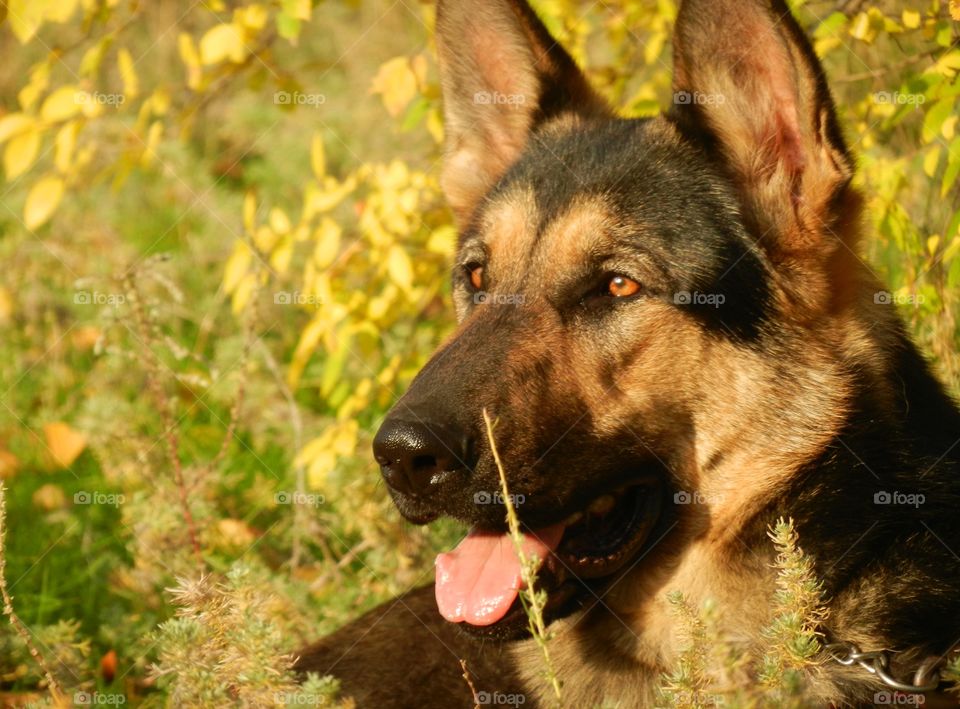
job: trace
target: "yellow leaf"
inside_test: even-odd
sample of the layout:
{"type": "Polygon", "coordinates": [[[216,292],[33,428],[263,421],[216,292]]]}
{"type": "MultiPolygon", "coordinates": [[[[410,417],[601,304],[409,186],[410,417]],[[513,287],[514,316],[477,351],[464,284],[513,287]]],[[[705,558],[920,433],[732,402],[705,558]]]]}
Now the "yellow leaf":
{"type": "Polygon", "coordinates": [[[282,209],[275,207],[269,211],[269,223],[272,230],[278,234],[285,234],[289,232],[291,228],[291,223],[288,216],[286,214],[282,209]]]}
{"type": "Polygon", "coordinates": [[[409,257],[404,249],[398,245],[394,245],[390,249],[388,256],[387,263],[388,272],[391,279],[398,287],[405,291],[409,291],[413,283],[413,268],[409,257]]]}
{"type": "Polygon", "coordinates": [[[904,10],[902,13],[902,21],[904,26],[909,29],[915,29],[921,26],[921,15],[919,12],[912,10],[904,10]]]}
{"type": "Polygon", "coordinates": [[[171,102],[171,97],[168,91],[161,87],[156,89],[151,95],[149,99],[150,106],[152,111],[155,116],[159,116],[166,115],[170,108],[171,102]]]}
{"type": "Polygon", "coordinates": [[[35,124],[33,118],[22,113],[12,113],[0,118],[0,144],[13,136],[22,132],[35,124]]]}
{"type": "Polygon", "coordinates": [[[923,160],[923,171],[928,177],[933,178],[938,165],[941,152],[941,147],[938,145],[934,145],[925,153],[923,160]]]}
{"type": "Polygon", "coordinates": [[[941,134],[948,140],[952,140],[956,131],[956,126],[959,116],[955,114],[948,117],[941,126],[941,134]]]}
{"type": "Polygon", "coordinates": [[[337,411],[337,418],[340,420],[347,420],[354,419],[355,413],[367,407],[369,403],[373,380],[369,378],[365,378],[359,382],[351,396],[345,401],[343,406],[337,411]]]}
{"type": "Polygon", "coordinates": [[[456,249],[457,237],[456,229],[450,225],[444,225],[436,229],[431,233],[426,245],[427,251],[449,257],[452,257],[456,249]]]}
{"type": "Polygon", "coordinates": [[[960,0],[950,0],[949,5],[949,9],[950,15],[955,21],[960,21],[960,0]]]}
{"type": "Polygon", "coordinates": [[[426,126],[431,136],[437,144],[442,144],[444,137],[443,120],[440,112],[437,107],[432,107],[427,116],[426,126]]]}
{"type": "Polygon", "coordinates": [[[927,240],[927,248],[929,255],[936,255],[940,242],[940,238],[939,234],[931,235],[927,240]]]}
{"type": "Polygon", "coordinates": [[[81,101],[77,99],[80,94],[78,87],[71,85],[66,85],[53,91],[43,102],[40,113],[42,119],[50,123],[68,120],[76,115],[80,111],[81,101]]]}
{"type": "Polygon", "coordinates": [[[83,116],[90,118],[95,118],[101,115],[104,111],[104,107],[108,101],[113,105],[117,105],[117,102],[122,95],[108,95],[95,93],[91,94],[84,91],[78,92],[77,99],[83,116]]]}
{"type": "Polygon", "coordinates": [[[305,367],[321,339],[328,330],[331,324],[327,311],[323,309],[318,309],[312,320],[304,329],[301,334],[290,363],[287,375],[287,383],[295,389],[305,367]]]}
{"type": "Polygon", "coordinates": [[[289,234],[283,237],[270,255],[270,265],[280,274],[286,274],[292,259],[294,247],[293,240],[289,234]]]}
{"type": "Polygon", "coordinates": [[[9,323],[12,317],[14,310],[14,302],[10,292],[7,288],[0,286],[0,325],[4,325],[9,323]]]}
{"type": "Polygon", "coordinates": [[[249,5],[245,8],[240,8],[235,11],[236,18],[238,22],[249,29],[256,30],[262,30],[266,24],[268,17],[268,11],[266,7],[260,4],[254,4],[249,5]]]}
{"type": "Polygon", "coordinates": [[[146,167],[150,166],[157,158],[157,148],[162,137],[164,125],[162,121],[158,120],[153,122],[148,130],[146,144],[141,159],[141,164],[146,167]]]}
{"type": "Polygon", "coordinates": [[[334,208],[349,194],[357,187],[357,178],[352,175],[341,184],[334,179],[329,177],[324,180],[323,188],[319,189],[312,185],[308,185],[305,196],[304,219],[308,221],[318,214],[326,212],[334,208]]]}
{"type": "Polygon", "coordinates": [[[664,31],[657,31],[646,40],[644,50],[644,60],[647,65],[651,65],[659,58],[667,39],[667,33],[664,31]]]}
{"type": "Polygon", "coordinates": [[[309,21],[311,18],[311,0],[289,0],[285,4],[288,12],[298,19],[309,21]]]}
{"type": "Polygon", "coordinates": [[[332,446],[334,452],[342,456],[352,455],[356,450],[359,426],[355,418],[338,423],[335,429],[335,433],[333,437],[332,446]]]}
{"type": "Polygon", "coordinates": [[[311,145],[311,164],[314,174],[318,180],[322,180],[326,173],[325,155],[324,146],[322,138],[319,134],[314,134],[311,145]]]}
{"type": "Polygon", "coordinates": [[[89,167],[92,162],[93,158],[96,153],[96,147],[91,145],[86,145],[78,150],[74,162],[74,167],[78,172],[89,167]]]}
{"type": "Polygon", "coordinates": [[[31,129],[10,139],[4,151],[4,168],[7,180],[11,181],[26,172],[33,164],[38,154],[41,140],[40,132],[35,129],[31,129]]]}
{"type": "Polygon", "coordinates": [[[57,133],[55,141],[55,155],[54,162],[56,167],[59,172],[65,174],[69,172],[76,144],[76,140],[80,127],[78,121],[70,121],[62,126],[57,133]]]}
{"type": "Polygon", "coordinates": [[[259,251],[267,253],[273,249],[280,236],[267,225],[261,225],[254,233],[254,244],[259,251]]]}
{"type": "Polygon", "coordinates": [[[7,0],[6,4],[9,11],[9,18],[11,29],[19,41],[24,44],[32,38],[42,24],[44,13],[43,4],[33,0],[7,0]]]}
{"type": "Polygon", "coordinates": [[[225,268],[223,283],[224,289],[228,294],[233,292],[239,284],[241,280],[249,271],[252,260],[252,252],[245,242],[238,241],[235,245],[232,255],[228,258],[225,268]]]}
{"type": "Polygon", "coordinates": [[[244,227],[248,234],[252,234],[256,226],[256,213],[257,209],[256,200],[256,196],[252,190],[248,190],[245,195],[243,206],[243,221],[244,227]]]}
{"type": "Polygon", "coordinates": [[[110,43],[110,38],[104,38],[85,51],[81,59],[79,67],[79,75],[82,77],[94,77],[98,74],[103,58],[110,43]]]}
{"type": "Polygon", "coordinates": [[[47,446],[56,465],[61,468],[69,468],[86,447],[87,438],[64,422],[53,422],[46,424],[43,428],[47,446]]]}
{"type": "Polygon", "coordinates": [[[945,264],[951,263],[953,259],[960,250],[960,239],[954,237],[941,255],[941,261],[945,264]]]}
{"type": "MultiPolygon", "coordinates": [[[[824,57],[838,47],[842,45],[841,39],[834,35],[817,38],[814,41],[814,50],[818,57],[824,57]]],[[[648,108],[648,102],[643,101],[638,103],[636,110],[642,115],[653,114],[659,111],[659,106],[648,108]]]]}
{"type": "Polygon", "coordinates": [[[850,36],[863,41],[869,44],[873,42],[877,35],[877,30],[873,23],[869,14],[865,12],[860,12],[853,20],[850,26],[849,31],[850,36]]]}
{"type": "Polygon", "coordinates": [[[318,269],[326,268],[332,264],[338,255],[340,245],[341,229],[338,224],[328,217],[324,217],[317,229],[314,236],[316,243],[313,258],[315,265],[318,269]]]}
{"type": "Polygon", "coordinates": [[[193,38],[189,33],[181,32],[178,37],[178,48],[182,61],[189,67],[196,67],[200,65],[200,58],[193,38]]]}
{"type": "Polygon", "coordinates": [[[370,93],[381,95],[382,102],[391,116],[398,116],[414,97],[417,91],[417,80],[409,59],[405,56],[398,56],[381,65],[371,84],[370,93]]]}
{"type": "Polygon", "coordinates": [[[935,64],[925,70],[925,73],[938,73],[947,76],[951,76],[960,69],[960,50],[953,50],[946,53],[939,58],[935,64]]]}
{"type": "Polygon", "coordinates": [[[78,0],[57,0],[53,2],[36,3],[45,6],[45,18],[47,21],[63,23],[69,21],[76,10],[79,3],[78,0]]]}
{"type": "Polygon", "coordinates": [[[24,208],[24,223],[28,229],[33,230],[38,228],[48,221],[61,201],[65,186],[62,178],[54,176],[47,176],[35,183],[28,193],[24,208]]]}
{"type": "Polygon", "coordinates": [[[32,108],[42,93],[46,91],[49,83],[50,71],[50,63],[43,62],[34,66],[30,72],[30,78],[26,85],[18,92],[18,100],[23,110],[28,110],[32,108]]]}
{"type": "Polygon", "coordinates": [[[330,451],[324,451],[317,454],[310,462],[307,469],[307,482],[313,488],[321,488],[329,484],[330,475],[336,464],[336,455],[330,451]]]}
{"type": "Polygon", "coordinates": [[[241,63],[245,58],[247,53],[241,29],[237,25],[230,23],[224,23],[213,27],[202,37],[200,44],[200,54],[201,62],[206,65],[216,64],[228,59],[235,63],[241,63]]]}
{"type": "Polygon", "coordinates": [[[195,91],[200,89],[203,82],[203,74],[200,62],[200,57],[196,45],[192,36],[186,33],[181,33],[178,38],[178,47],[181,58],[187,68],[187,84],[190,89],[195,91]]]}
{"type": "Polygon", "coordinates": [[[232,298],[231,306],[233,314],[238,314],[242,313],[251,299],[257,287],[257,283],[256,276],[251,273],[244,275],[234,291],[232,298]]]}
{"type": "Polygon", "coordinates": [[[118,67],[123,84],[125,97],[129,100],[135,99],[139,93],[139,80],[135,70],[135,63],[129,50],[125,48],[121,48],[118,52],[118,67]]]}
{"type": "Polygon", "coordinates": [[[423,54],[418,54],[411,59],[410,65],[419,86],[426,84],[427,76],[428,64],[426,56],[423,54]]]}
{"type": "Polygon", "coordinates": [[[378,321],[386,315],[395,298],[397,291],[396,286],[390,285],[382,295],[371,298],[368,305],[367,312],[367,318],[372,321],[378,321]]]}

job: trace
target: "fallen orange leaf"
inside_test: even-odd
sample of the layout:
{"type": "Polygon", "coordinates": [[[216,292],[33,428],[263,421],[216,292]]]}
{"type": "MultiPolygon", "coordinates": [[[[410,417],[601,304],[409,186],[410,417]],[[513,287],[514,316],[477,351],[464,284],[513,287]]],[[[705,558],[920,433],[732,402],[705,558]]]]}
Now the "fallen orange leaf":
{"type": "Polygon", "coordinates": [[[91,350],[95,346],[101,335],[101,330],[93,326],[83,326],[74,330],[71,335],[71,340],[74,347],[80,350],[91,350]]]}
{"type": "Polygon", "coordinates": [[[101,659],[100,664],[101,676],[106,683],[111,683],[116,675],[117,665],[117,655],[115,650],[111,649],[101,659]]]}
{"type": "Polygon", "coordinates": [[[47,446],[56,465],[61,468],[69,468],[86,447],[88,441],[83,434],[71,428],[68,424],[61,422],[53,422],[45,425],[44,430],[47,446]]]}
{"type": "Polygon", "coordinates": [[[17,472],[20,463],[16,456],[8,451],[0,449],[0,479],[6,479],[11,477],[17,472]]]}
{"type": "Polygon", "coordinates": [[[44,484],[33,493],[32,500],[34,505],[44,511],[51,511],[65,507],[67,504],[67,499],[65,494],[59,486],[51,484],[44,484]]]}
{"type": "Polygon", "coordinates": [[[257,533],[247,524],[241,520],[228,518],[220,520],[217,524],[217,528],[219,533],[219,546],[226,548],[243,548],[248,547],[256,541],[257,537],[257,533]]]}

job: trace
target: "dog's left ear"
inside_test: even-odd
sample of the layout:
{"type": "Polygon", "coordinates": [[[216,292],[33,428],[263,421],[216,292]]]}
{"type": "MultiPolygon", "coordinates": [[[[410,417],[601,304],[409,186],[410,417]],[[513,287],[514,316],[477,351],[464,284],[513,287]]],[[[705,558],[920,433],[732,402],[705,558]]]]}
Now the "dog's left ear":
{"type": "Polygon", "coordinates": [[[841,133],[824,73],[810,43],[783,0],[683,0],[679,11],[674,38],[674,107],[671,112],[681,127],[714,152],[740,191],[744,215],[762,245],[778,259],[792,259],[813,248],[821,255],[838,247],[839,221],[845,218],[845,200],[854,166],[841,133]]]}

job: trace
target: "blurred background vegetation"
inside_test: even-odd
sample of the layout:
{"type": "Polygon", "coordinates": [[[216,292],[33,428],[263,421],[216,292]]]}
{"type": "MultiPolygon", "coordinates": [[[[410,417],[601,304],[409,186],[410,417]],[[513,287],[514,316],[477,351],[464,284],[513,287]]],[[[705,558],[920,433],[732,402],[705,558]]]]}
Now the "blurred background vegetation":
{"type": "MultiPolygon", "coordinates": [[[[433,554],[460,531],[447,523],[426,531],[405,525],[389,503],[368,446],[382,416],[452,325],[447,279],[456,235],[436,185],[442,128],[432,37],[433,5],[414,1],[318,0],[139,2],[135,0],[8,0],[0,3],[0,143],[4,180],[0,187],[0,472],[6,487],[6,583],[22,626],[0,625],[0,704],[43,700],[52,681],[69,700],[183,706],[230,703],[264,706],[330,692],[322,680],[296,690],[285,655],[389,596],[431,578],[433,554]],[[28,652],[27,637],[48,665],[49,677],[28,652]]],[[[811,1],[793,3],[826,63],[852,146],[860,157],[859,183],[868,197],[864,256],[885,281],[913,332],[955,394],[960,383],[956,346],[960,267],[959,2],[811,1]]],[[[629,116],[653,115],[670,103],[670,40],[674,0],[541,0],[533,4],[613,104],[629,116]]]]}

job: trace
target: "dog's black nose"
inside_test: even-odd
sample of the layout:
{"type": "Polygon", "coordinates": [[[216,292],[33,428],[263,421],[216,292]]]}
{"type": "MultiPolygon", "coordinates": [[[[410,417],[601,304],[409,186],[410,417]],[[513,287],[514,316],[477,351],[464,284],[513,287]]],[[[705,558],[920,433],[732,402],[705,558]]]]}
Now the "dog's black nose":
{"type": "Polygon", "coordinates": [[[447,479],[451,473],[468,470],[469,439],[466,435],[450,426],[446,425],[388,417],[381,426],[373,441],[373,451],[386,483],[397,492],[418,496],[427,494],[431,487],[447,479]]]}

